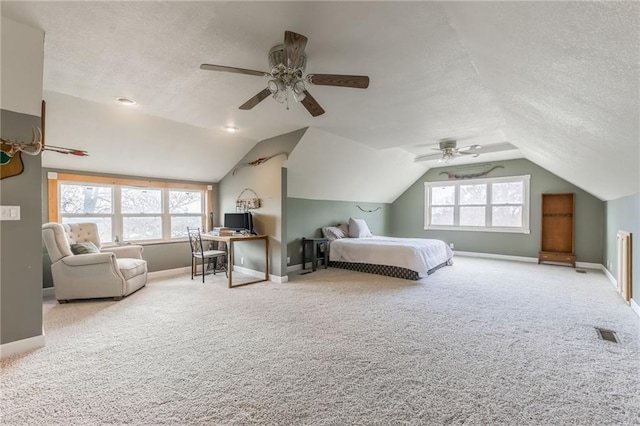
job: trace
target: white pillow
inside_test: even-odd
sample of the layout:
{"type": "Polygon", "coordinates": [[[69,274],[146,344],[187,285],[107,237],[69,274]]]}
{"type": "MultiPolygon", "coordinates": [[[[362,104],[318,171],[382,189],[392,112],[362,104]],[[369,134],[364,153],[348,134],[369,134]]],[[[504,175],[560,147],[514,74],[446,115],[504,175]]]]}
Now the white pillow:
{"type": "Polygon", "coordinates": [[[369,238],[373,236],[369,228],[364,219],[350,218],[349,221],[349,237],[354,238],[369,238]]]}

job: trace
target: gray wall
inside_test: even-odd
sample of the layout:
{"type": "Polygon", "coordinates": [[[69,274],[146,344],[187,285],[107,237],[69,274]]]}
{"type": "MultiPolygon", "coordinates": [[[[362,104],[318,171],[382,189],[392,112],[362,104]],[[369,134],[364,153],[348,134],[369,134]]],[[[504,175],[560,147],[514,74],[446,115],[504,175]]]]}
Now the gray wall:
{"type": "MultiPolygon", "coordinates": [[[[251,188],[261,200],[261,207],[252,211],[255,231],[269,236],[269,265],[270,273],[276,276],[286,275],[286,271],[282,269],[283,262],[281,257],[286,256],[285,246],[282,242],[283,228],[282,207],[286,189],[282,181],[283,177],[282,166],[286,159],[286,155],[279,155],[259,165],[244,167],[237,170],[235,175],[232,170],[219,182],[219,205],[218,210],[222,213],[236,211],[236,199],[245,188],[251,188]]],[[[261,141],[243,157],[239,164],[250,162],[279,153],[291,153],[307,129],[306,128],[261,141]]],[[[241,265],[241,259],[244,259],[243,267],[258,271],[264,271],[264,241],[249,241],[234,245],[234,259],[236,265],[241,265]]],[[[251,193],[245,193],[244,197],[251,197],[251,193]]]]}
{"type": "Polygon", "coordinates": [[[380,203],[366,203],[326,200],[314,200],[298,198],[287,198],[286,202],[287,254],[291,259],[290,265],[302,264],[301,245],[301,238],[321,237],[321,228],[325,226],[335,226],[339,223],[347,223],[350,217],[365,219],[370,229],[374,235],[389,235],[390,229],[390,204],[380,203]],[[365,210],[381,209],[374,212],[364,212],[356,206],[361,206],[365,210]]]}
{"type": "MultiPolygon", "coordinates": [[[[41,243],[41,209],[40,186],[41,156],[30,156],[22,154],[21,158],[24,165],[24,171],[20,175],[0,180],[0,204],[20,206],[21,216],[19,221],[0,221],[0,344],[22,340],[42,334],[42,292],[41,243]]],[[[40,117],[4,110],[0,110],[0,126],[2,130],[2,138],[31,141],[32,129],[41,125],[40,117]]]]}
{"type": "Polygon", "coordinates": [[[455,244],[455,250],[529,257],[537,257],[540,249],[541,215],[541,193],[576,193],[575,228],[575,250],[578,262],[602,263],[604,234],[604,202],[544,169],[525,159],[493,162],[504,167],[493,171],[488,177],[531,175],[530,188],[530,234],[466,231],[444,231],[424,230],[424,182],[445,181],[448,176],[438,174],[444,171],[455,172],[456,166],[431,169],[391,204],[391,235],[397,236],[431,238],[439,239],[455,244]]]}
{"type": "Polygon", "coordinates": [[[632,233],[632,298],[640,305],[640,261],[640,193],[633,195],[606,202],[606,220],[603,264],[609,269],[613,276],[617,278],[617,246],[616,235],[619,230],[627,231],[632,233]]]}
{"type": "MultiPolygon", "coordinates": [[[[149,272],[153,272],[185,267],[189,267],[191,263],[190,247],[187,240],[178,242],[144,243],[143,257],[148,263],[148,268],[149,272]]],[[[90,172],[52,169],[43,168],[40,177],[42,181],[42,212],[41,223],[49,222],[47,201],[48,195],[47,173],[51,172],[100,176],[105,176],[126,179],[130,179],[151,180],[147,177],[128,176],[108,174],[99,174],[90,172]]],[[[52,287],[53,283],[50,270],[51,263],[45,247],[40,238],[39,244],[42,246],[42,269],[43,277],[42,282],[44,288],[52,287]]],[[[174,182],[203,185],[211,185],[213,188],[212,192],[214,211],[217,204],[218,190],[218,184],[203,182],[179,181],[160,178],[153,178],[154,181],[174,182]]]]}

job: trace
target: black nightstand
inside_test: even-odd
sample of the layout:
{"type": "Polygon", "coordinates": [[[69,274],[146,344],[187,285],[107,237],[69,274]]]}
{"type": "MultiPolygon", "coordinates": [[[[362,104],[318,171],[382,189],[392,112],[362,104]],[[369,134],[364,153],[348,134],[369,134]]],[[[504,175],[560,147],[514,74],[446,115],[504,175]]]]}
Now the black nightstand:
{"type": "Polygon", "coordinates": [[[302,243],[302,269],[305,270],[306,260],[307,246],[310,246],[311,250],[311,254],[312,272],[316,271],[317,265],[318,256],[321,247],[324,243],[324,251],[322,254],[325,270],[328,266],[329,250],[328,238],[303,238],[301,239],[302,243]]]}

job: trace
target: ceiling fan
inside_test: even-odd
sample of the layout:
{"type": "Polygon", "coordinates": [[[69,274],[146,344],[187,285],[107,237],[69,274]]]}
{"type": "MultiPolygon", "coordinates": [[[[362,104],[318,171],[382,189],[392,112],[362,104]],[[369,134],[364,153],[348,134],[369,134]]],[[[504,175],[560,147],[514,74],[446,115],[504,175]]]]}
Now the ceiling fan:
{"type": "Polygon", "coordinates": [[[300,102],[314,118],[326,112],[324,110],[306,89],[305,83],[310,83],[316,85],[347,87],[365,89],[369,84],[369,76],[364,76],[329,74],[308,74],[304,76],[306,65],[305,47],[307,43],[307,37],[290,31],[285,31],[284,44],[275,46],[269,51],[268,58],[271,71],[267,72],[251,70],[240,68],[208,64],[203,64],[199,67],[204,70],[227,72],[251,75],[270,78],[266,88],[240,106],[241,110],[249,110],[271,95],[277,102],[286,103],[288,109],[289,95],[293,97],[295,101],[300,102]]]}
{"type": "MultiPolygon", "coordinates": [[[[467,146],[459,148],[457,148],[457,142],[453,139],[442,139],[439,144],[439,148],[431,148],[432,150],[441,151],[441,156],[438,160],[438,163],[443,163],[448,164],[453,159],[458,156],[467,155],[472,155],[473,157],[477,157],[481,154],[477,150],[483,147],[477,144],[467,146]]],[[[438,158],[440,155],[431,155],[418,157],[413,161],[424,161],[438,158]]]]}

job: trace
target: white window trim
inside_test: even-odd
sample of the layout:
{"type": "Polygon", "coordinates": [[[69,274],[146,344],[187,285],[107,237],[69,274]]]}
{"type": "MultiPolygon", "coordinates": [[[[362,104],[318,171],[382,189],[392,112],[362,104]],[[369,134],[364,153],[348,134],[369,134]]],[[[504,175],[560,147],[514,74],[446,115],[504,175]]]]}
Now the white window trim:
{"type": "MultiPolygon", "coordinates": [[[[491,178],[471,179],[452,181],[443,181],[425,182],[424,223],[424,230],[435,230],[485,232],[516,233],[530,234],[530,175],[521,175],[519,176],[511,176],[491,178]],[[461,185],[478,184],[488,184],[508,182],[517,182],[523,182],[524,190],[524,197],[522,206],[523,212],[523,227],[500,227],[482,226],[474,227],[450,225],[430,225],[431,217],[431,187],[453,186],[458,187],[461,185]]],[[[456,188],[456,196],[454,208],[454,223],[457,223],[459,219],[459,190],[456,188]]],[[[487,196],[487,202],[484,206],[488,209],[495,205],[491,204],[490,196],[490,190],[488,187],[487,196]]],[[[490,212],[487,212],[487,222],[489,217],[490,212]]]]}

